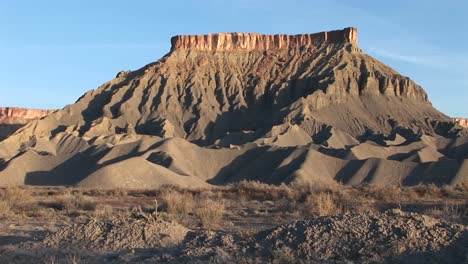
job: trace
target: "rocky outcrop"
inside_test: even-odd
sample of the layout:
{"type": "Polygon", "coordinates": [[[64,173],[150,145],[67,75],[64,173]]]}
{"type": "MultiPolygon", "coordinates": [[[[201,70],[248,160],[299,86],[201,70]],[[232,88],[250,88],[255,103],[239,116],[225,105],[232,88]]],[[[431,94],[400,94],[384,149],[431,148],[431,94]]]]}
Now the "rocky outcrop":
{"type": "Polygon", "coordinates": [[[281,34],[273,35],[269,35],[246,33],[227,33],[200,35],[182,35],[176,36],[171,39],[172,46],[171,50],[182,49],[207,50],[209,51],[250,50],[262,50],[294,48],[304,46],[318,46],[323,44],[342,43],[349,43],[357,45],[358,39],[357,29],[350,27],[342,30],[338,30],[311,34],[287,35],[281,34]]]}
{"type": "Polygon", "coordinates": [[[459,124],[459,125],[463,127],[468,128],[468,119],[466,118],[453,118],[453,120],[459,124]]]}
{"type": "Polygon", "coordinates": [[[40,118],[52,113],[57,110],[28,109],[26,108],[10,107],[0,107],[0,123],[23,123],[27,121],[28,120],[40,118]]]}

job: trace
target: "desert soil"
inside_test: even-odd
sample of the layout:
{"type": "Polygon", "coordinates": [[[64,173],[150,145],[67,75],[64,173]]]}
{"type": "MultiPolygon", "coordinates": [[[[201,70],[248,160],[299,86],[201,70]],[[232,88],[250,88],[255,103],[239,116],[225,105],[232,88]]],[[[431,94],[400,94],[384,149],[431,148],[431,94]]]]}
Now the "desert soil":
{"type": "Polygon", "coordinates": [[[2,220],[0,224],[0,263],[260,263],[466,263],[468,259],[468,190],[462,186],[444,189],[427,186],[408,188],[381,189],[371,186],[355,188],[327,189],[296,189],[289,187],[244,182],[240,184],[220,189],[207,189],[189,190],[171,187],[155,190],[100,190],[58,187],[36,187],[1,189],[2,201],[2,215],[2,220]]]}

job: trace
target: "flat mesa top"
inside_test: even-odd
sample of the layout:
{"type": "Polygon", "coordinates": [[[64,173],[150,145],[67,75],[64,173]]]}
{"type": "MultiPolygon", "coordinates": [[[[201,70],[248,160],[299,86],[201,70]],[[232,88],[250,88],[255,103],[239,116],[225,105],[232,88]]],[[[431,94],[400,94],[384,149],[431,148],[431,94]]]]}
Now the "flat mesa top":
{"type": "Polygon", "coordinates": [[[283,34],[268,35],[253,33],[223,33],[200,35],[182,35],[174,36],[171,40],[172,47],[171,50],[184,49],[207,50],[256,50],[279,49],[304,46],[317,46],[323,44],[346,43],[357,44],[358,40],[357,28],[349,27],[341,30],[328,31],[310,34],[287,35],[283,34]]]}

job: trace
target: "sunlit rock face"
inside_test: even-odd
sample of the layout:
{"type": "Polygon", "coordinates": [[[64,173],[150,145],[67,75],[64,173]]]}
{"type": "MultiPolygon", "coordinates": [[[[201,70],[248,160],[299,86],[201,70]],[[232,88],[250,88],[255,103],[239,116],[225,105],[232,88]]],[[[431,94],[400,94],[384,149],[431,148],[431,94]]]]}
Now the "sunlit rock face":
{"type": "Polygon", "coordinates": [[[346,29],[310,34],[288,35],[283,34],[271,35],[267,35],[251,33],[225,33],[201,35],[182,35],[176,36],[171,39],[172,46],[171,50],[182,49],[205,50],[211,51],[248,50],[265,50],[284,49],[311,46],[319,46],[323,44],[342,43],[349,43],[357,45],[358,39],[357,29],[351,27],[346,29]]]}
{"type": "Polygon", "coordinates": [[[55,111],[55,110],[32,109],[13,107],[0,107],[0,123],[16,123],[24,120],[40,118],[45,116],[55,111]]]}
{"type": "Polygon", "coordinates": [[[467,128],[468,128],[468,119],[466,118],[453,118],[454,121],[460,124],[460,126],[467,128]]]}

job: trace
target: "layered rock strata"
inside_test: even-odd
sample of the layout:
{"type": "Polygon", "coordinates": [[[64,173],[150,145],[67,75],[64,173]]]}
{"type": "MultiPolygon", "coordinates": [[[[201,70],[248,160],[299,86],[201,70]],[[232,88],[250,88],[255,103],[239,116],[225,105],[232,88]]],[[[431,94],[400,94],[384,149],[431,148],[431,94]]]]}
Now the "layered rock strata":
{"type": "Polygon", "coordinates": [[[43,117],[54,112],[55,110],[32,109],[13,107],[0,107],[0,123],[16,123],[27,120],[39,118],[43,117]]]}
{"type": "Polygon", "coordinates": [[[338,30],[311,34],[287,35],[281,34],[273,35],[269,35],[250,33],[227,33],[200,35],[182,35],[176,36],[171,39],[172,46],[171,50],[182,49],[207,50],[210,51],[249,50],[259,50],[282,49],[292,48],[304,46],[318,46],[323,44],[342,43],[349,43],[357,45],[358,39],[358,34],[356,28],[349,27],[342,30],[338,30]]]}

